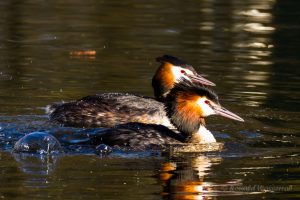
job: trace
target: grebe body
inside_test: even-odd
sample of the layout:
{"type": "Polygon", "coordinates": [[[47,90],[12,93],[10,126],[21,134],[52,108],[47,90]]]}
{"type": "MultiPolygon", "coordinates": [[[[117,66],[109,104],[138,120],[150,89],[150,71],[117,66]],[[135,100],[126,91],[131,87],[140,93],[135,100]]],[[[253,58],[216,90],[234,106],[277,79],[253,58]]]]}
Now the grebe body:
{"type": "Polygon", "coordinates": [[[117,127],[101,130],[92,140],[94,144],[103,144],[138,150],[152,149],[161,148],[170,144],[187,143],[214,143],[216,140],[212,133],[206,129],[204,118],[211,115],[218,115],[239,121],[244,121],[242,118],[222,107],[219,102],[217,95],[210,90],[199,85],[188,83],[179,83],[170,91],[165,100],[165,110],[171,122],[178,130],[171,130],[165,126],[154,124],[131,123],[118,125],[117,127]]]}
{"type": "Polygon", "coordinates": [[[175,84],[177,84],[183,81],[199,83],[205,85],[209,85],[214,86],[215,84],[207,80],[198,74],[197,73],[192,66],[181,60],[172,56],[165,55],[157,58],[157,61],[161,63],[152,80],[152,85],[156,99],[125,93],[111,93],[99,94],[85,97],[79,100],[72,102],[55,104],[48,107],[47,112],[49,115],[51,121],[57,122],[64,126],[81,127],[112,127],[116,125],[131,122],[136,122],[154,124],[160,124],[170,128],[174,128],[166,114],[163,103],[166,97],[175,84]]]}
{"type": "Polygon", "coordinates": [[[166,114],[163,103],[149,97],[145,97],[137,95],[125,93],[105,93],[96,95],[84,97],[78,101],[60,104],[55,104],[50,107],[51,111],[49,111],[51,120],[61,123],[65,126],[78,127],[112,127],[118,124],[122,124],[130,122],[136,122],[154,124],[160,124],[172,128],[174,128],[166,114]]]}

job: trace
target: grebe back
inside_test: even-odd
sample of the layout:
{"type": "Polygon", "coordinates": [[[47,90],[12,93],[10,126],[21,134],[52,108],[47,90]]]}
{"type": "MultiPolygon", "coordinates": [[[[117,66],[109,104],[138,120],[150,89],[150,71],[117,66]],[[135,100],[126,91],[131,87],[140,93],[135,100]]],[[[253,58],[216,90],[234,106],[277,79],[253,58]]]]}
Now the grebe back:
{"type": "Polygon", "coordinates": [[[82,127],[112,127],[118,124],[133,122],[137,122],[153,124],[161,124],[174,129],[168,118],[165,111],[163,102],[169,92],[174,86],[174,85],[183,81],[194,82],[207,85],[216,85],[199,75],[198,75],[192,66],[174,56],[165,55],[156,59],[161,63],[153,78],[152,83],[156,99],[125,93],[111,93],[99,94],[85,97],[79,100],[72,102],[55,104],[49,107],[47,112],[50,116],[50,120],[61,124],[65,126],[82,127]]]}

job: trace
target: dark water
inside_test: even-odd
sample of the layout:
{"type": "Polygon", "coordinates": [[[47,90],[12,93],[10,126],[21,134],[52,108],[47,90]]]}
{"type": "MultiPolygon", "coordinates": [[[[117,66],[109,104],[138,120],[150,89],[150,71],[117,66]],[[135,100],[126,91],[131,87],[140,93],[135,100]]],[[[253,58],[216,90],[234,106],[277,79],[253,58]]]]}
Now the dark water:
{"type": "Polygon", "coordinates": [[[300,111],[299,55],[300,49],[300,0],[240,0],[217,1],[212,0],[194,1],[111,1],[89,0],[84,1],[2,0],[0,4],[0,186],[0,198],[9,199],[191,199],[285,199],[300,199],[299,147],[300,111]],[[31,155],[12,153],[12,147],[18,138],[33,131],[46,131],[54,128],[44,113],[44,107],[55,102],[77,99],[85,95],[112,91],[137,93],[152,96],[152,90],[150,86],[151,78],[157,66],[153,58],[165,54],[172,54],[190,62],[198,71],[218,85],[215,89],[223,105],[243,117],[246,122],[242,124],[216,117],[208,118],[208,128],[216,134],[217,140],[226,144],[227,148],[223,151],[199,153],[117,152],[107,157],[100,156],[92,147],[71,145],[66,147],[65,152],[57,155],[31,155]],[[78,55],[85,51],[90,51],[90,55],[78,55]]]}

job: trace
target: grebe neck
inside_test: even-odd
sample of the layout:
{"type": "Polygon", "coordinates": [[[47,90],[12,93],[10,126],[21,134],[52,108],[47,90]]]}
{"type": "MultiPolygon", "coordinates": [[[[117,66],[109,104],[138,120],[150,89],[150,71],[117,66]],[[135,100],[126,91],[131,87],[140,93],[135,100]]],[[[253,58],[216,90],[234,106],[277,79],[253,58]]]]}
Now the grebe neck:
{"type": "Polygon", "coordinates": [[[216,140],[210,131],[205,128],[205,120],[203,116],[203,111],[196,102],[198,101],[199,97],[195,95],[191,92],[175,91],[176,87],[169,96],[168,94],[168,98],[165,104],[165,109],[166,107],[167,114],[170,119],[172,124],[177,128],[186,139],[187,142],[192,143],[209,143],[216,142],[216,140]]]}
{"type": "Polygon", "coordinates": [[[194,143],[211,143],[216,142],[216,140],[212,133],[207,129],[206,128],[205,126],[201,124],[197,132],[194,133],[190,135],[191,136],[187,138],[187,142],[194,143]]]}

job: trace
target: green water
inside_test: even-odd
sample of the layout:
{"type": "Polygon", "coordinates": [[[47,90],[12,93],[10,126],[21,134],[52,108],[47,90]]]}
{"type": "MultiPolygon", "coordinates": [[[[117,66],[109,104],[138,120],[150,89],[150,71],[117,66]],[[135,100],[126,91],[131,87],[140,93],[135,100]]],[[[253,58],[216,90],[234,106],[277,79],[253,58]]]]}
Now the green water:
{"type": "Polygon", "coordinates": [[[222,1],[205,0],[199,1],[112,1],[90,0],[85,1],[1,0],[0,5],[0,185],[0,198],[9,199],[242,199],[299,199],[299,162],[300,98],[299,68],[300,36],[299,14],[300,2],[296,0],[252,0],[240,1],[236,0],[222,1]],[[16,140],[25,134],[37,130],[47,130],[48,126],[44,110],[45,106],[57,102],[74,100],[90,94],[106,92],[129,92],[152,96],[151,79],[158,65],[155,58],[164,54],[169,54],[180,57],[193,65],[198,72],[218,85],[214,89],[219,96],[222,105],[245,119],[246,123],[240,123],[213,116],[207,120],[208,128],[217,136],[217,140],[228,144],[228,149],[220,152],[169,154],[152,154],[148,151],[136,154],[117,153],[108,157],[102,157],[87,149],[72,149],[56,156],[25,155],[11,153],[12,147],[16,140]],[[95,51],[95,55],[76,55],[85,51],[95,51]]]}

